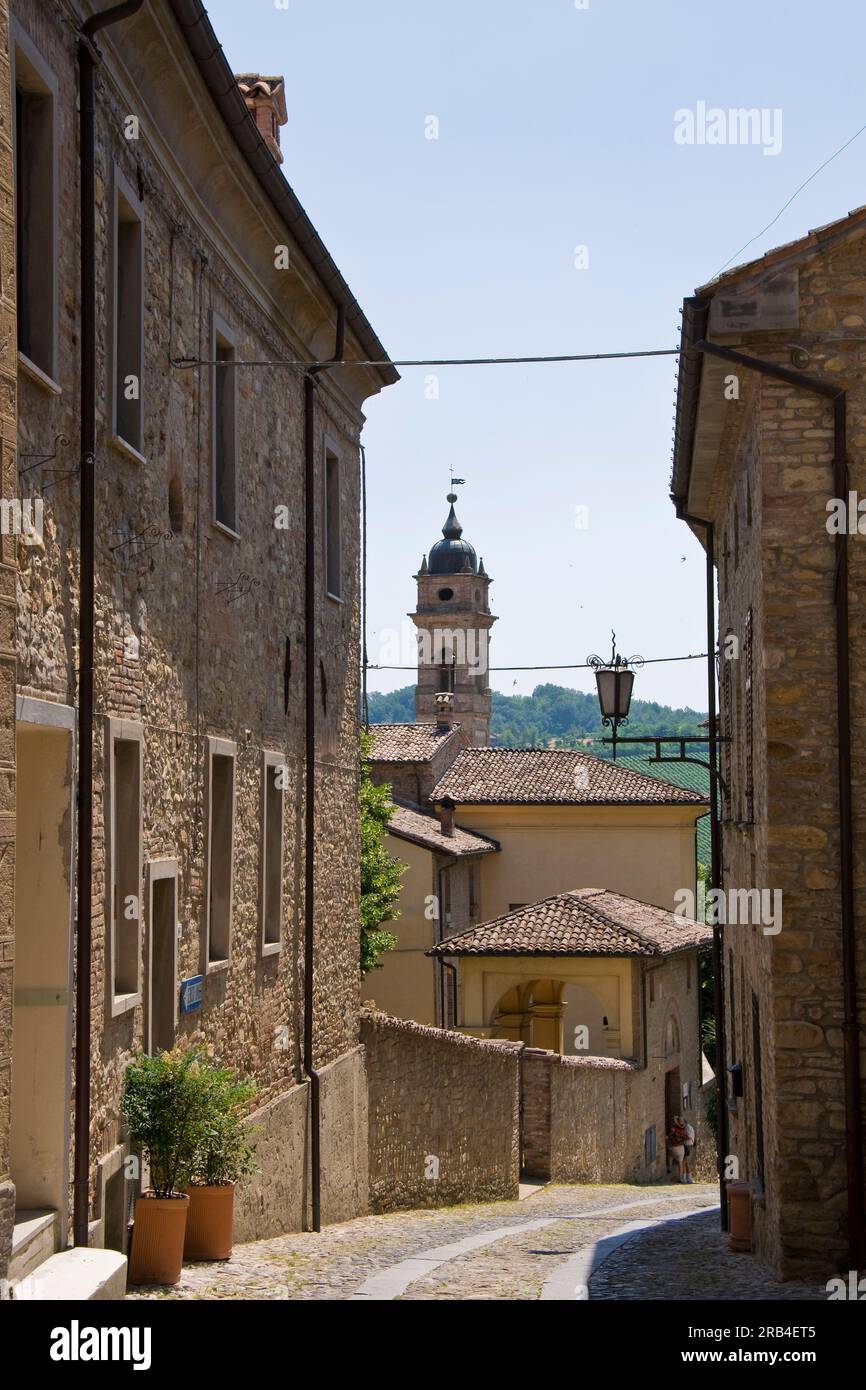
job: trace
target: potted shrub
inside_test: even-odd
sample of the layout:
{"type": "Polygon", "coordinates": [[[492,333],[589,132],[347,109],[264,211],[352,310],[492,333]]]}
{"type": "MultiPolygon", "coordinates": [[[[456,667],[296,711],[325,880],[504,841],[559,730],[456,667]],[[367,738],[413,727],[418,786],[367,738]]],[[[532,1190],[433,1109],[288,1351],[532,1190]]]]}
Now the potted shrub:
{"type": "Polygon", "coordinates": [[[232,1069],[212,1065],[208,1067],[206,1115],[194,1161],[192,1181],[188,1187],[189,1205],[184,1252],[186,1260],[224,1260],[230,1258],[233,1247],[234,1194],[237,1181],[255,1170],[254,1150],[250,1142],[251,1134],[244,1117],[249,1103],[257,1089],[253,1082],[240,1079],[232,1069]]]}
{"type": "Polygon", "coordinates": [[[142,1055],[129,1064],[124,1081],[122,1108],[132,1146],[149,1162],[151,1188],[136,1199],[129,1267],[130,1283],[176,1284],[180,1280],[189,1199],[183,1189],[189,1184],[205,1121],[208,1077],[199,1048],[179,1048],[154,1056],[142,1055]]]}

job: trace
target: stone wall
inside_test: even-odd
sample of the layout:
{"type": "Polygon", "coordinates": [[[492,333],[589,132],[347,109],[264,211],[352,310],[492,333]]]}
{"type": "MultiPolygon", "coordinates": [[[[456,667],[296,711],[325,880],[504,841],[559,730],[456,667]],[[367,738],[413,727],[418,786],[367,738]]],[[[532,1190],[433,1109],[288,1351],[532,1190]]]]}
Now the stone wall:
{"type": "MultiPolygon", "coordinates": [[[[0,1280],[6,1276],[14,1216],[14,1191],[9,1172],[14,936],[15,782],[15,681],[16,537],[0,536],[0,1280]]],[[[0,345],[0,497],[17,497],[16,440],[16,390],[17,386],[13,185],[12,109],[8,47],[9,12],[7,0],[0,0],[0,345]]]]}
{"type": "Polygon", "coordinates": [[[664,1169],[663,1115],[648,1114],[645,1075],[633,1064],[613,1058],[559,1057],[550,1068],[551,1113],[550,1136],[550,1178],[555,1182],[622,1183],[661,1175],[664,1169]],[[655,1164],[644,1164],[643,1137],[649,1118],[658,1125],[659,1142],[655,1164]]]}
{"type": "Polygon", "coordinates": [[[515,1199],[518,1192],[519,1044],[474,1039],[363,1010],[361,1017],[361,1038],[366,1050],[369,1085],[369,1181],[370,1209],[375,1212],[446,1205],[459,1202],[515,1199]]]}

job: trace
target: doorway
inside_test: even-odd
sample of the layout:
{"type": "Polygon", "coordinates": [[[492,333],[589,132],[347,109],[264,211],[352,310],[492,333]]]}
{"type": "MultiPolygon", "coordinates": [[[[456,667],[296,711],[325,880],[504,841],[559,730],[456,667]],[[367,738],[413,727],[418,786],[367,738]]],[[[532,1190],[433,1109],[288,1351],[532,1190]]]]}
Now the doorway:
{"type": "MultiPolygon", "coordinates": [[[[73,729],[27,722],[19,717],[16,736],[17,786],[15,876],[15,943],[11,1118],[11,1176],[16,1188],[16,1228],[27,1229],[38,1214],[55,1213],[54,1243],[65,1237],[70,1139],[69,1118],[71,1103],[71,864],[73,833],[72,767],[73,729]]],[[[58,720],[65,706],[55,706],[58,720]]]]}
{"type": "Polygon", "coordinates": [[[666,1165],[669,1171],[671,1167],[670,1152],[670,1135],[674,1117],[681,1113],[682,1101],[680,1069],[676,1067],[665,1072],[665,1129],[666,1165]]]}

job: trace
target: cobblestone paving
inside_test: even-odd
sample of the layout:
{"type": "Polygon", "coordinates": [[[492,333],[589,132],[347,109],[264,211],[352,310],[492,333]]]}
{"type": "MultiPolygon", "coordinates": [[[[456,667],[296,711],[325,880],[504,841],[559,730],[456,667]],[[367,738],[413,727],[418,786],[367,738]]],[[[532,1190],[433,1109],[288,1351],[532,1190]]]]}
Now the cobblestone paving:
{"type": "MultiPolygon", "coordinates": [[[[299,1233],[237,1247],[230,1262],[186,1265],[180,1284],[170,1289],[143,1288],[130,1290],[130,1299],[343,1300],[358,1294],[366,1281],[407,1259],[473,1235],[494,1235],[539,1219],[553,1224],[519,1233],[456,1256],[415,1279],[395,1295],[406,1300],[538,1300],[543,1282],[563,1261],[631,1221],[674,1215],[689,1208],[717,1203],[718,1191],[713,1184],[687,1186],[547,1186],[523,1201],[446,1208],[368,1217],[329,1227],[319,1234],[299,1233]]],[[[665,1280],[665,1298],[801,1298],[815,1295],[773,1284],[750,1256],[729,1256],[717,1233],[717,1212],[671,1223],[666,1240],[658,1231],[635,1236],[611,1255],[603,1267],[605,1272],[616,1262],[615,1276],[598,1273],[590,1283],[590,1298],[659,1298],[659,1281],[665,1280]],[[700,1227],[699,1235],[684,1242],[683,1227],[700,1227]],[[676,1293],[670,1287],[672,1264],[676,1270],[676,1293]],[[670,1251],[675,1245],[682,1254],[672,1261],[670,1251]],[[638,1269],[631,1252],[641,1251],[638,1269]]]]}
{"type": "Polygon", "coordinates": [[[827,1301],[826,1291],[818,1286],[792,1282],[781,1283],[772,1278],[752,1256],[731,1251],[718,1226],[718,1212],[660,1226],[637,1235],[609,1256],[589,1281],[590,1300],[717,1300],[722,1298],[743,1301],[770,1300],[827,1301]]]}

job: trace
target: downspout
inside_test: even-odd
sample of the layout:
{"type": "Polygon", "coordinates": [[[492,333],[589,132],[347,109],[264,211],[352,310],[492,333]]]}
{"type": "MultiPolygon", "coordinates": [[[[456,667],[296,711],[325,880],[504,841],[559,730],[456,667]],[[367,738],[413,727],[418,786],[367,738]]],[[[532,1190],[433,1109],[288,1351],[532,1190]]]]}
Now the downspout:
{"type": "Polygon", "coordinates": [[[305,526],[305,834],[304,955],[304,1002],[303,1069],[310,1083],[311,1169],[311,1223],[313,1232],[321,1231],[321,1096],[320,1075],[314,1061],[315,879],[315,832],[316,672],[316,525],[315,452],[315,375],[343,359],[345,333],[345,305],[338,308],[335,354],[331,361],[310,366],[304,373],[304,504],[305,526]]]}
{"type": "MultiPolygon", "coordinates": [[[[710,794],[711,842],[711,888],[715,890],[722,888],[721,839],[719,813],[717,715],[716,680],[716,645],[714,531],[713,523],[684,511],[684,499],[674,499],[678,518],[703,527],[705,531],[706,571],[707,689],[709,760],[712,771],[710,794]]],[[[723,976],[723,928],[717,921],[713,926],[712,952],[713,964],[713,1004],[716,1038],[717,1120],[717,1167],[720,1195],[720,1222],[723,1232],[729,1227],[724,1173],[729,1147],[729,1120],[727,1107],[726,1060],[726,1039],[723,976]]]]}
{"type": "Polygon", "coordinates": [[[79,31],[78,54],[79,76],[80,244],[81,265],[80,466],[79,642],[78,657],[78,782],[75,1041],[75,1086],[73,1240],[76,1246],[89,1245],[89,1184],[91,1099],[91,1043],[93,771],[95,551],[96,354],[95,133],[96,112],[95,75],[102,58],[92,38],[100,29],[134,15],[145,0],[127,0],[87,19],[79,31]]]}
{"type": "MultiPolygon", "coordinates": [[[[852,1269],[861,1269],[866,1263],[866,1222],[864,1218],[864,1174],[862,1144],[862,1108],[859,1024],[857,1006],[857,980],[854,900],[849,641],[848,549],[846,528],[835,535],[835,571],[834,582],[840,848],[840,889],[843,989],[843,1068],[845,1095],[846,1150],[849,1260],[852,1269]]],[[[817,377],[759,359],[701,338],[693,346],[695,351],[705,353],[820,396],[832,402],[834,429],[833,484],[835,496],[847,500],[849,484],[847,458],[847,391],[817,377]]]]}

